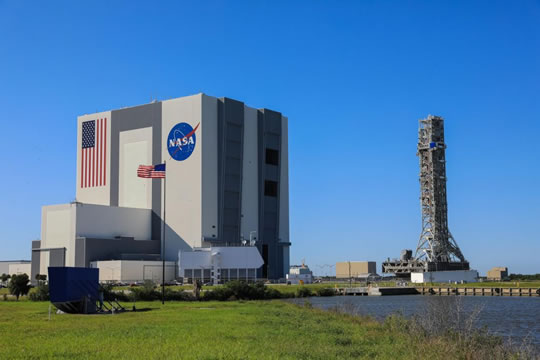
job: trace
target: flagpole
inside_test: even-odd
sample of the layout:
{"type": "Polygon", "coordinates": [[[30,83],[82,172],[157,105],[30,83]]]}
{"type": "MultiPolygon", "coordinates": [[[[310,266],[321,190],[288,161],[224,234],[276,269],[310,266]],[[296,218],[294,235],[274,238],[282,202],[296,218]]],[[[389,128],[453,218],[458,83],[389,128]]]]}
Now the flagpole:
{"type": "Polygon", "coordinates": [[[164,304],[165,290],[165,248],[166,214],[166,184],[167,176],[166,161],[164,161],[165,169],[164,185],[163,198],[163,230],[162,253],[162,304],[164,304]]]}

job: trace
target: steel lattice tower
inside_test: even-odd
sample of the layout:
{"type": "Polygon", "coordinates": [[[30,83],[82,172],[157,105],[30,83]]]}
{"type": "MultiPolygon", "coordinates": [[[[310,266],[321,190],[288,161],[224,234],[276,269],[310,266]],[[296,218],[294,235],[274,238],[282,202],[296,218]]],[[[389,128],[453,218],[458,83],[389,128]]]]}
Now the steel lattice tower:
{"type": "Polygon", "coordinates": [[[468,264],[448,228],[446,182],[446,170],[444,128],[444,118],[429,115],[426,119],[419,120],[418,145],[417,155],[420,162],[420,184],[421,190],[420,197],[422,217],[422,230],[415,254],[415,260],[433,264],[435,268],[440,268],[436,264],[449,263],[461,263],[468,264]]]}

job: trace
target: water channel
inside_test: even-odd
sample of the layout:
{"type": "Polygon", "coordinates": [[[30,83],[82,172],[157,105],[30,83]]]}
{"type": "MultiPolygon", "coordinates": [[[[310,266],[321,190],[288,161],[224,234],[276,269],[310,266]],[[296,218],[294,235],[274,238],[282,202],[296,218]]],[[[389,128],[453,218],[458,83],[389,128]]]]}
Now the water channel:
{"type": "MultiPolygon", "coordinates": [[[[477,319],[476,326],[481,327],[486,327],[490,333],[501,336],[507,340],[520,344],[524,341],[530,342],[540,349],[540,297],[521,297],[459,296],[459,308],[465,317],[473,312],[477,313],[477,319]]],[[[314,307],[325,309],[339,308],[343,311],[372,316],[378,320],[382,320],[393,313],[400,313],[407,317],[424,312],[428,308],[432,308],[435,302],[444,302],[448,304],[450,300],[443,296],[400,295],[402,296],[350,296],[316,297],[307,298],[314,307]]],[[[290,301],[303,305],[305,299],[297,298],[290,301]]]]}

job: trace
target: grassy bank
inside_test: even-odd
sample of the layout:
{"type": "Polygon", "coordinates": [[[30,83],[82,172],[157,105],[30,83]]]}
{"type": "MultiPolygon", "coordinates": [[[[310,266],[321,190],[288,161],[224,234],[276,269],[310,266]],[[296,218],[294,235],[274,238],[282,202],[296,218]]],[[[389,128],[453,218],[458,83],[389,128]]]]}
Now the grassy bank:
{"type": "MultiPolygon", "coordinates": [[[[367,318],[355,317],[334,312],[325,312],[308,307],[299,307],[283,301],[223,302],[186,302],[168,303],[163,307],[159,302],[137,303],[137,308],[150,310],[112,315],[54,315],[48,320],[49,303],[21,301],[17,302],[0,302],[0,358],[13,359],[44,359],[48,358],[83,359],[161,359],[166,358],[189,359],[323,359],[380,358],[384,359],[413,358],[447,359],[452,358],[472,358],[467,347],[456,343],[452,338],[434,337],[411,337],[404,322],[394,319],[381,324],[367,318]]],[[[494,347],[488,343],[485,347],[476,345],[481,352],[474,354],[474,358],[482,358],[484,350],[490,352],[486,358],[492,358],[494,347]]]]}

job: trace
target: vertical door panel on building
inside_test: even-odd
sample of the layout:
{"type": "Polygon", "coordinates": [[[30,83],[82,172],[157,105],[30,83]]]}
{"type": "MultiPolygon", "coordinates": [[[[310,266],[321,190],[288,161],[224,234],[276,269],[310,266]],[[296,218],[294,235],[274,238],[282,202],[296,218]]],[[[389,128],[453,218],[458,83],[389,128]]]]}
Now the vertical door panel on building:
{"type": "Polygon", "coordinates": [[[139,178],[137,174],[138,165],[148,165],[152,164],[152,127],[145,128],[120,132],[119,148],[120,152],[119,167],[119,206],[150,209],[152,208],[152,181],[147,179],[139,178]]]}

